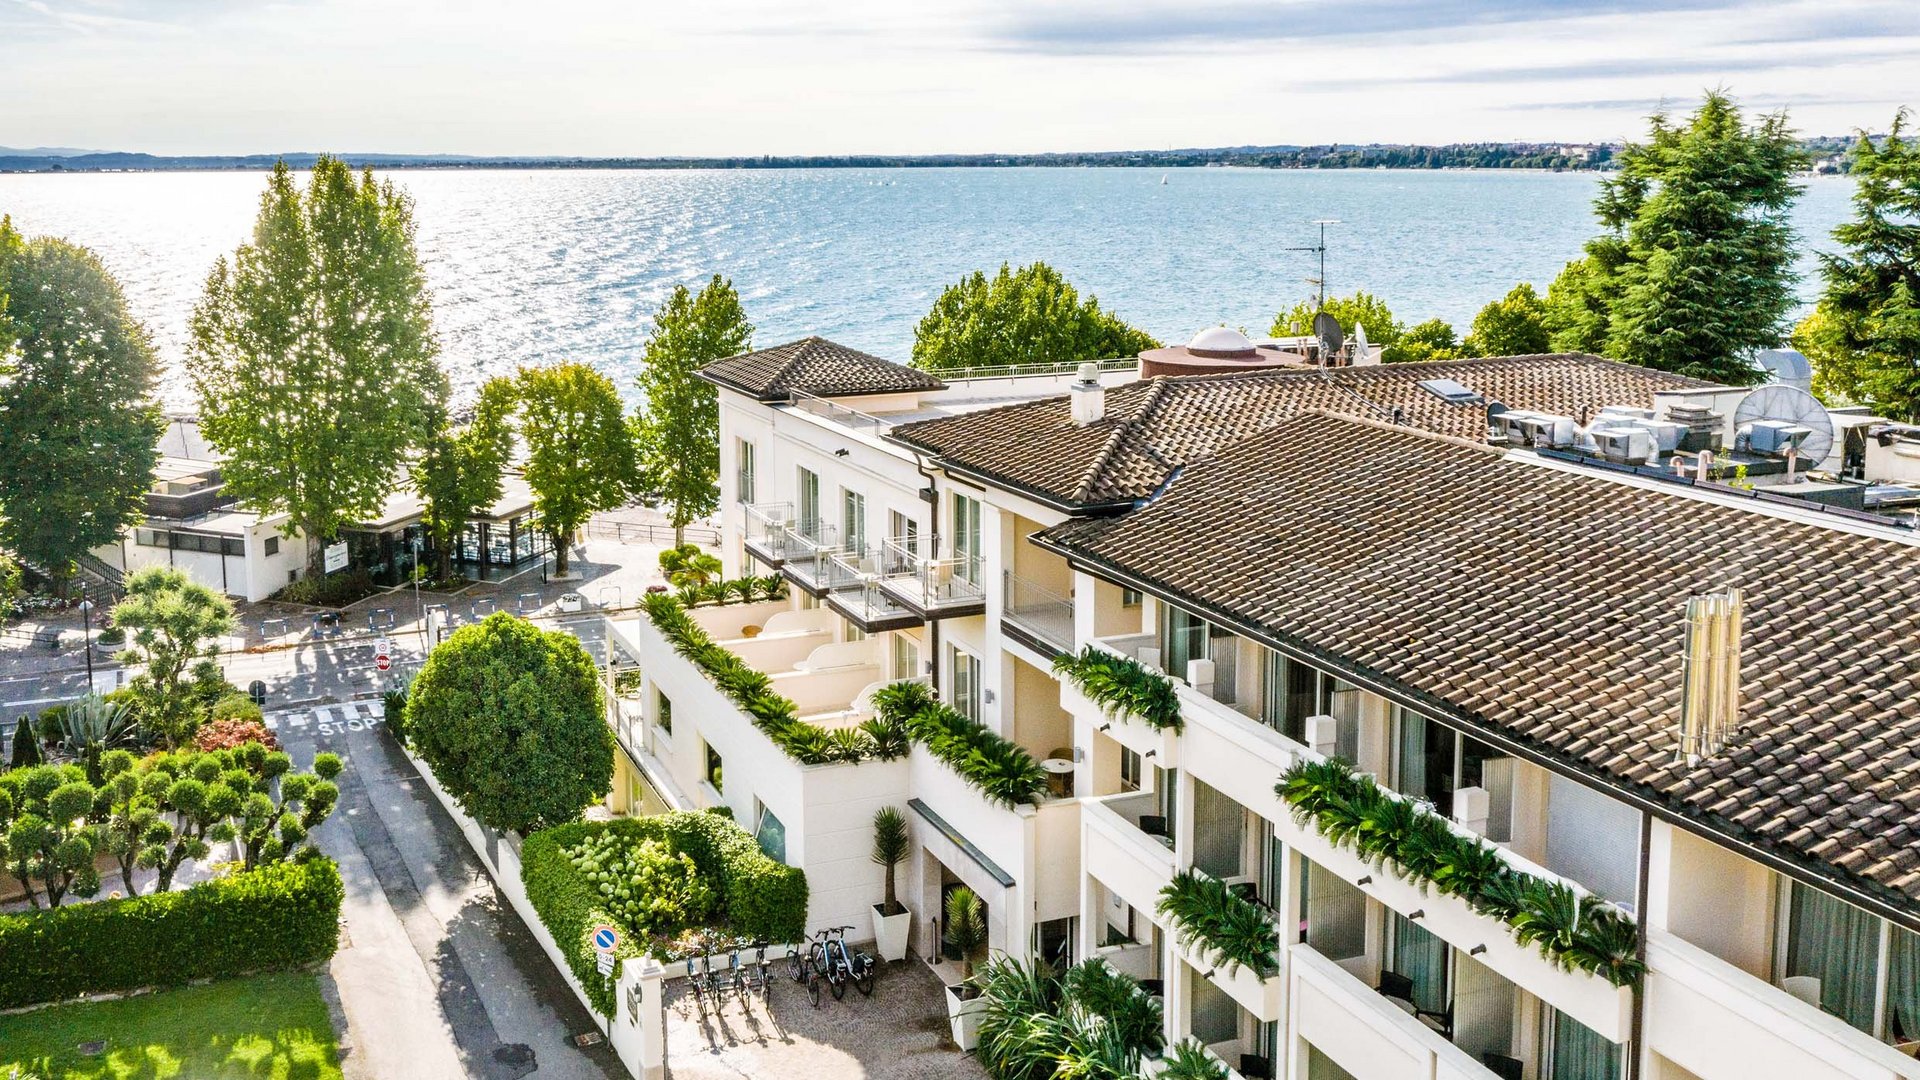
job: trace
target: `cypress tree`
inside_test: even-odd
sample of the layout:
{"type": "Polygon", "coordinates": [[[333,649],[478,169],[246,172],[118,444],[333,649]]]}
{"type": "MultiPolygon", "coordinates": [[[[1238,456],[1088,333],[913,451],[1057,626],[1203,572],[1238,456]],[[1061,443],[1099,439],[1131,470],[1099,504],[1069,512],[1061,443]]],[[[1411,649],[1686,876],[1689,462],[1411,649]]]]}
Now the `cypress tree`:
{"type": "Polygon", "coordinates": [[[12,768],[21,768],[41,763],[43,759],[30,715],[22,714],[18,720],[14,730],[10,762],[12,768]]]}

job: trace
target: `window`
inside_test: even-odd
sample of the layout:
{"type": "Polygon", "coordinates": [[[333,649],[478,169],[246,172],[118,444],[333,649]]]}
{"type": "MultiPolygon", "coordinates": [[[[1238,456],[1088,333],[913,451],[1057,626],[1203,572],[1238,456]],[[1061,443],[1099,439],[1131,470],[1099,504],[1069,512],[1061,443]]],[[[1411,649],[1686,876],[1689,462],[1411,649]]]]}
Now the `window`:
{"type": "Polygon", "coordinates": [[[812,539],[819,539],[821,521],[820,490],[819,475],[803,467],[798,469],[797,523],[802,535],[812,539]]]}
{"type": "Polygon", "coordinates": [[[767,807],[761,805],[755,832],[756,838],[764,854],[777,862],[786,863],[786,836],[783,823],[767,807]]]}
{"type": "Polygon", "coordinates": [[[1775,963],[1775,981],[1795,992],[1817,1000],[1820,1008],[1862,1031],[1901,1046],[1920,1039],[1920,937],[1805,884],[1785,881],[1780,896],[1780,936],[1775,963]]]}
{"type": "Polygon", "coordinates": [[[980,681],[981,669],[980,659],[949,645],[949,653],[951,677],[951,704],[954,709],[976,723],[981,721],[980,681]]]}
{"type": "MultiPolygon", "coordinates": [[[[1479,741],[1418,714],[1395,707],[1397,731],[1393,788],[1401,793],[1430,802],[1441,815],[1453,816],[1453,792],[1461,787],[1501,788],[1503,796],[1499,810],[1499,839],[1505,839],[1510,820],[1511,771],[1507,765],[1494,765],[1511,760],[1479,741]]],[[[1490,820],[1488,830],[1493,831],[1495,822],[1490,820]]]]}
{"type": "Polygon", "coordinates": [[[742,503],[756,503],[755,476],[755,445],[746,439],[736,439],[736,499],[742,503]]]}
{"type": "Polygon", "coordinates": [[[1444,1016],[1450,1003],[1449,982],[1449,949],[1445,941],[1428,931],[1418,923],[1396,912],[1390,913],[1388,970],[1404,977],[1411,985],[1411,1002],[1420,1012],[1444,1016]]]}
{"type": "Polygon", "coordinates": [[[664,733],[671,735],[672,731],[672,702],[663,694],[657,694],[656,726],[664,733]]]}
{"type": "Polygon", "coordinates": [[[1205,658],[1208,630],[1206,622],[1193,614],[1172,605],[1163,605],[1164,616],[1162,621],[1161,644],[1164,670],[1177,678],[1186,679],[1190,661],[1205,658]]]}
{"type": "Polygon", "coordinates": [[[952,500],[953,540],[954,558],[958,560],[954,576],[974,585],[979,585],[981,571],[980,562],[982,551],[981,524],[981,508],[979,500],[955,493],[952,500]]]}
{"type": "Polygon", "coordinates": [[[1121,590],[1121,603],[1123,607],[1129,608],[1138,607],[1143,603],[1144,595],[1141,590],[1123,586],[1121,590]]]}
{"type": "Polygon", "coordinates": [[[1143,763],[1140,753],[1121,745],[1120,770],[1121,789],[1131,791],[1141,791],[1143,763]]]}
{"type": "Polygon", "coordinates": [[[908,558],[918,558],[918,524],[915,519],[898,511],[889,511],[888,526],[888,536],[908,558]]]}
{"type": "Polygon", "coordinates": [[[276,535],[269,535],[264,542],[264,554],[267,556],[273,556],[279,554],[280,542],[280,538],[276,535]]]}
{"type": "Polygon", "coordinates": [[[843,488],[842,539],[845,549],[863,557],[866,552],[866,506],[864,494],[843,488]]]}
{"type": "Polygon", "coordinates": [[[918,678],[921,674],[918,647],[914,640],[901,633],[894,633],[891,638],[892,676],[895,680],[918,678]]]}
{"type": "Polygon", "coordinates": [[[844,629],[843,640],[847,642],[855,642],[864,640],[868,637],[867,632],[849,620],[842,619],[844,629]]]}
{"type": "Polygon", "coordinates": [[[708,744],[705,748],[706,770],[705,779],[717,793],[724,791],[723,780],[723,764],[721,755],[708,744]]]}
{"type": "Polygon", "coordinates": [[[169,547],[171,542],[171,534],[163,530],[143,529],[135,529],[135,542],[138,546],[161,547],[169,547]]]}
{"type": "Polygon", "coordinates": [[[1618,1080],[1622,1072],[1622,1054],[1621,1047],[1555,1009],[1546,1008],[1545,1038],[1548,1067],[1542,1074],[1547,1080],[1618,1080]]]}

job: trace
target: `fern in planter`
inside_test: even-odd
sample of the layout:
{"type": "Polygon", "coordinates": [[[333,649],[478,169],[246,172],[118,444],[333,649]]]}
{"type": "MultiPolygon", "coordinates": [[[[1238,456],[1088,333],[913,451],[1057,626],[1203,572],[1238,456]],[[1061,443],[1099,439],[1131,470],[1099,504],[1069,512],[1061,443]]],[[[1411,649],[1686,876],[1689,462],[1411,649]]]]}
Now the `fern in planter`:
{"type": "Polygon", "coordinates": [[[1247,968],[1263,979],[1278,972],[1278,929],[1263,908],[1232,893],[1224,882],[1191,868],[1176,875],[1162,891],[1155,910],[1173,924],[1178,942],[1231,971],[1247,968]]]}
{"type": "Polygon", "coordinates": [[[1080,691],[1112,718],[1136,718],[1157,730],[1171,730],[1177,733],[1184,729],[1174,681],[1165,675],[1151,670],[1133,659],[1089,645],[1076,654],[1066,654],[1056,658],[1053,664],[1055,672],[1071,680],[1080,691]]]}

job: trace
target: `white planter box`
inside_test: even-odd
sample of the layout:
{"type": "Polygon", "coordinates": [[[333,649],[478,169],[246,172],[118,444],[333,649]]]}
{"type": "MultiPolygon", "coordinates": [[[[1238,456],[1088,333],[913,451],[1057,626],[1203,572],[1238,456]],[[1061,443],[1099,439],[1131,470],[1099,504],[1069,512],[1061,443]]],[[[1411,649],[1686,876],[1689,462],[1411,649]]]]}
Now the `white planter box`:
{"type": "Polygon", "coordinates": [[[963,1000],[958,993],[959,987],[950,985],[945,988],[952,1036],[957,1047],[964,1052],[970,1052],[978,1046],[978,1029],[988,1001],[982,995],[963,1000]]]}
{"type": "Polygon", "coordinates": [[[891,962],[904,959],[907,955],[912,912],[904,907],[897,915],[884,915],[882,905],[877,904],[872,907],[875,939],[875,950],[881,960],[891,962]]]}

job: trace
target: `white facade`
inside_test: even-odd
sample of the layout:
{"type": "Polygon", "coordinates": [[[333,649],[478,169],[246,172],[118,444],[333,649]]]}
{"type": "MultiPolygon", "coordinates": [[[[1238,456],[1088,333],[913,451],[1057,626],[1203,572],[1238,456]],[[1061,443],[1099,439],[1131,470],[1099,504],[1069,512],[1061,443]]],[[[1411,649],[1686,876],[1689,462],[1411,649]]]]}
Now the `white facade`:
{"type": "Polygon", "coordinates": [[[752,831],[769,811],[785,826],[785,861],[806,868],[813,891],[809,927],[854,924],[864,937],[882,874],[866,857],[876,807],[899,806],[914,828],[915,849],[899,878],[919,954],[933,956],[943,891],[964,882],[988,902],[992,949],[1052,959],[1102,957],[1163,993],[1168,1039],[1199,1038],[1240,1076],[1563,1080],[1920,1077],[1904,1021],[1904,932],[1879,923],[1880,958],[1853,1024],[1787,990],[1796,924],[1788,916],[1799,889],[1724,841],[1653,818],[1604,787],[1463,736],[1329,670],[1278,666],[1265,644],[1218,628],[1207,637],[1206,663],[1176,672],[1184,728],[1178,735],[1109,716],[1049,670],[1053,655],[1095,645],[1161,666],[1172,609],[1151,595],[1078,571],[1026,539],[1065,517],[1018,494],[946,474],[882,437],[890,422],[1065,390],[1064,378],[961,383],[946,391],[787,405],[721,390],[722,556],[729,576],[783,572],[796,583],[791,602],[693,610],[713,637],[761,670],[825,727],[857,723],[873,684],[931,674],[943,698],[1038,758],[1071,761],[1070,779],[1040,805],[1003,810],[918,746],[901,762],[797,766],[643,620],[615,624],[616,637],[646,680],[615,720],[632,765],[668,803],[726,807],[752,831]],[[1465,903],[1368,865],[1293,818],[1273,788],[1293,762],[1336,753],[1410,797],[1436,790],[1406,758],[1416,744],[1451,771],[1442,793],[1459,828],[1492,838],[1512,866],[1636,914],[1650,971],[1639,992],[1555,964],[1465,903]],[[1214,965],[1182,944],[1154,907],[1174,874],[1193,867],[1234,884],[1273,912],[1280,966],[1270,977],[1214,965]],[[1379,992],[1420,955],[1415,994],[1437,993],[1432,1009],[1379,992]],[[1279,708],[1281,672],[1311,688],[1300,703],[1279,708]],[[709,748],[724,762],[724,785],[708,784],[709,748]],[[672,701],[672,733],[656,724],[660,694],[672,701]]]}

